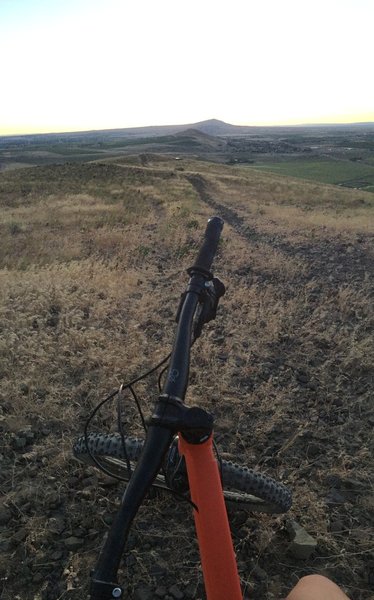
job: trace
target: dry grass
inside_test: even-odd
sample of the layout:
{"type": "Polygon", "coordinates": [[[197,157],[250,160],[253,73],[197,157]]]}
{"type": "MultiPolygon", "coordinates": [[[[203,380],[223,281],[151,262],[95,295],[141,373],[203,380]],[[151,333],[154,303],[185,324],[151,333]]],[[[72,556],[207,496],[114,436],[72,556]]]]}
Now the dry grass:
{"type": "MultiPolygon", "coordinates": [[[[70,446],[90,410],[104,394],[152,365],[169,351],[176,307],[185,283],[185,269],[192,263],[213,199],[228,216],[215,269],[228,288],[217,319],[194,349],[188,400],[213,410],[217,420],[217,437],[226,454],[284,480],[293,487],[295,499],[292,514],[318,539],[318,552],[306,563],[289,556],[283,518],[258,517],[232,524],[241,574],[255,598],[277,599],[305,572],[325,572],[345,585],[354,600],[370,600],[370,561],[374,560],[370,523],[372,518],[372,458],[370,445],[373,421],[371,399],[373,354],[372,271],[372,195],[282,178],[252,170],[148,156],[125,161],[44,167],[1,174],[0,333],[1,374],[2,480],[3,505],[11,514],[3,540],[4,557],[0,561],[4,600],[78,598],[86,593],[87,576],[118,495],[93,479],[93,471],[79,467],[71,458],[70,446]],[[63,539],[79,537],[83,545],[69,551],[63,539]],[[327,500],[333,489],[344,499],[334,504],[327,500]],[[200,189],[188,178],[199,174],[200,189]],[[256,565],[266,570],[265,577],[259,577],[256,565]]],[[[140,579],[154,586],[157,580],[150,567],[157,562],[167,582],[196,583],[195,599],[203,597],[188,507],[176,505],[170,513],[166,501],[147,505],[138,518],[127,555],[129,598],[140,579]]],[[[148,410],[155,393],[154,380],[139,387],[148,410]]],[[[113,410],[109,407],[101,419],[108,429],[113,425],[113,410]]]]}
{"type": "Polygon", "coordinates": [[[374,195],[363,191],[342,189],[336,186],[305,182],[299,180],[271,175],[243,167],[233,170],[231,175],[222,176],[213,171],[216,192],[222,197],[230,198],[235,194],[235,207],[246,219],[268,233],[276,231],[288,238],[301,240],[310,237],[326,237],[342,234],[349,238],[358,234],[372,234],[374,230],[372,215],[374,203],[374,195]]]}

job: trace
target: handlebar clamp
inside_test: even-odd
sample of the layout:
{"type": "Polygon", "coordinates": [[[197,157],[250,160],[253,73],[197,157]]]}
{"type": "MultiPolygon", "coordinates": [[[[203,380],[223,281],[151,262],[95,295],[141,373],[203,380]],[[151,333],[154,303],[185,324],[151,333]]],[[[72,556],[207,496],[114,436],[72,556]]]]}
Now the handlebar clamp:
{"type": "Polygon", "coordinates": [[[225,293],[225,285],[217,278],[213,278],[212,280],[205,283],[204,290],[201,295],[200,306],[200,310],[195,323],[194,332],[195,339],[200,336],[203,326],[210,321],[215,319],[217,311],[219,300],[225,293]]]}
{"type": "Polygon", "coordinates": [[[197,285],[192,279],[190,282],[186,291],[182,294],[176,317],[176,322],[178,323],[185,298],[188,293],[193,292],[199,295],[199,305],[197,315],[194,326],[194,339],[197,339],[201,334],[203,326],[210,321],[215,319],[217,311],[219,300],[225,293],[225,286],[219,278],[214,277],[209,280],[205,280],[204,285],[200,281],[197,285]]]}
{"type": "Polygon", "coordinates": [[[148,425],[156,425],[170,429],[175,433],[180,432],[188,443],[196,444],[200,444],[207,440],[211,436],[213,429],[213,415],[199,407],[187,407],[178,399],[162,394],[156,403],[154,412],[148,421],[148,425]]]}

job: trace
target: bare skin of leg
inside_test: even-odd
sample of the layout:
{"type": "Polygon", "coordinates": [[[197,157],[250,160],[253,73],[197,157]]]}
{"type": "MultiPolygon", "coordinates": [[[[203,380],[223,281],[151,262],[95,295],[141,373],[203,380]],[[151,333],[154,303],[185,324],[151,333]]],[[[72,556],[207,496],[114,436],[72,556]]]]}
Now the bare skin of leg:
{"type": "Polygon", "coordinates": [[[324,576],[318,575],[310,575],[302,578],[286,598],[286,600],[350,600],[337,585],[324,576]]]}

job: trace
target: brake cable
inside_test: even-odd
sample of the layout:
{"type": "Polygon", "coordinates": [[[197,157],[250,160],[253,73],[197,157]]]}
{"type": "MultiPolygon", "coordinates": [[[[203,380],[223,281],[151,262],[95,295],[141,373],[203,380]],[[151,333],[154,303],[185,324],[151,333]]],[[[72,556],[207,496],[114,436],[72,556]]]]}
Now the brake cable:
{"type": "MultiPolygon", "coordinates": [[[[117,395],[117,421],[118,431],[121,438],[121,443],[129,478],[131,477],[132,471],[131,464],[126,447],[125,438],[125,433],[121,416],[121,401],[124,396],[124,391],[128,389],[132,395],[138,411],[145,432],[147,431],[147,427],[143,412],[137,395],[133,387],[137,383],[145,379],[165,364],[164,368],[160,371],[158,378],[158,388],[161,393],[162,387],[162,377],[168,368],[168,361],[172,354],[170,353],[156,365],[146,372],[127,383],[122,385],[116,390],[110,394],[103,400],[99,402],[90,414],[86,421],[84,429],[85,446],[88,454],[98,469],[107,475],[119,481],[128,481],[128,479],[115,474],[101,464],[96,458],[89,447],[88,438],[88,428],[91,422],[101,408],[110,401],[117,395]]],[[[191,343],[191,348],[201,333],[203,324],[214,318],[217,307],[218,298],[216,302],[214,296],[208,288],[205,294],[204,301],[200,305],[200,309],[195,320],[194,337],[191,343]]],[[[156,488],[162,489],[171,493],[181,500],[186,501],[194,507],[198,511],[198,507],[189,499],[172,488],[153,483],[152,486],[156,488]]],[[[213,440],[213,444],[217,458],[222,483],[222,460],[215,440],[213,440]]],[[[218,279],[214,278],[210,285],[221,292],[223,285],[218,279]]],[[[171,483],[184,459],[181,456],[171,478],[171,483]]],[[[166,473],[163,466],[162,471],[166,482],[167,480],[166,473]]],[[[182,293],[181,305],[184,299],[182,293]]]]}
{"type": "MultiPolygon", "coordinates": [[[[101,408],[115,397],[120,391],[124,392],[125,389],[130,389],[136,402],[143,425],[146,428],[144,416],[137,398],[132,386],[144,379],[156,371],[169,360],[171,353],[169,353],[166,357],[155,366],[148,370],[148,371],[137,377],[128,383],[120,385],[120,388],[111,393],[107,397],[97,404],[90,414],[86,421],[84,428],[84,434],[86,450],[91,459],[99,470],[111,477],[119,481],[127,481],[127,479],[114,474],[103,466],[96,458],[89,448],[88,437],[88,429],[91,422],[101,408]]],[[[124,451],[127,464],[128,460],[126,449],[124,444],[124,451]]],[[[117,410],[117,416],[118,414],[118,408],[117,410]]]]}
{"type": "MultiPolygon", "coordinates": [[[[128,479],[117,475],[102,465],[96,458],[89,447],[88,438],[88,428],[91,422],[100,409],[108,402],[118,395],[117,413],[117,421],[127,468],[130,477],[132,472],[131,465],[128,455],[125,442],[125,434],[122,421],[120,414],[120,401],[124,390],[129,389],[133,396],[145,431],[147,428],[142,409],[137,396],[132,386],[149,376],[169,360],[171,353],[162,360],[162,361],[145,373],[126,384],[122,384],[119,389],[114,391],[97,405],[90,414],[85,424],[84,431],[85,444],[87,452],[99,470],[105,474],[119,481],[128,481],[128,479]]],[[[194,509],[198,510],[197,506],[187,497],[168,486],[162,486],[154,482],[151,486],[160,489],[170,492],[180,500],[188,502],[194,509]]],[[[161,371],[160,376],[164,373],[168,366],[168,365],[161,371]]],[[[167,477],[164,472],[165,482],[167,477]]]]}

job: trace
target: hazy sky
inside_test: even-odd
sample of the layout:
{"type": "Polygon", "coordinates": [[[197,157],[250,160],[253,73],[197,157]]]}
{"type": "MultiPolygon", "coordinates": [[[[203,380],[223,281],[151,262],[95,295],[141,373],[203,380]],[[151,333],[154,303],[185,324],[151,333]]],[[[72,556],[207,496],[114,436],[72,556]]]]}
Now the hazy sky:
{"type": "Polygon", "coordinates": [[[1,58],[0,133],[66,131],[194,122],[215,117],[236,124],[272,124],[326,122],[374,121],[374,0],[36,0],[0,0],[0,54],[1,58]]]}

